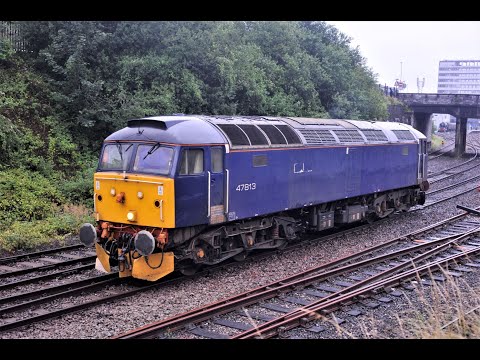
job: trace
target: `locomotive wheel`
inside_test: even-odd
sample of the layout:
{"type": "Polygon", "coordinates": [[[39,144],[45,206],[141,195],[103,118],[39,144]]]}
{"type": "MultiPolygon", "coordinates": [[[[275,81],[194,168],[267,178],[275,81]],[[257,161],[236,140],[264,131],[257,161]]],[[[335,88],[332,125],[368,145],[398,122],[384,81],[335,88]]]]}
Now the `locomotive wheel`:
{"type": "Polygon", "coordinates": [[[187,276],[191,276],[193,275],[199,270],[200,266],[201,265],[191,264],[189,265],[184,266],[186,267],[181,267],[179,270],[183,275],[187,276]]]}
{"type": "Polygon", "coordinates": [[[371,213],[368,213],[365,218],[368,224],[371,224],[375,222],[378,218],[375,214],[371,213]]]}
{"type": "Polygon", "coordinates": [[[234,260],[240,262],[245,260],[247,256],[247,252],[245,251],[242,252],[234,256],[233,257],[234,260]]]}

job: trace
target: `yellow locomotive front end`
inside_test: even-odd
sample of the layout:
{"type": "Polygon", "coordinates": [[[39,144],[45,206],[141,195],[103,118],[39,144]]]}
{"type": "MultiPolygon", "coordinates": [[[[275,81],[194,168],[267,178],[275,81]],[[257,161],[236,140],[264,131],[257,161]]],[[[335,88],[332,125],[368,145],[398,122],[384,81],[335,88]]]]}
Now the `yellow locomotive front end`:
{"type": "Polygon", "coordinates": [[[175,197],[174,180],[168,177],[173,162],[174,148],[156,143],[116,142],[104,144],[98,170],[94,176],[94,210],[96,226],[86,223],[80,228],[80,241],[87,246],[95,245],[97,256],[96,269],[110,273],[112,266],[118,265],[120,277],[132,276],[136,278],[152,281],[159,279],[174,271],[174,259],[173,252],[168,250],[169,229],[175,228],[175,197]]]}

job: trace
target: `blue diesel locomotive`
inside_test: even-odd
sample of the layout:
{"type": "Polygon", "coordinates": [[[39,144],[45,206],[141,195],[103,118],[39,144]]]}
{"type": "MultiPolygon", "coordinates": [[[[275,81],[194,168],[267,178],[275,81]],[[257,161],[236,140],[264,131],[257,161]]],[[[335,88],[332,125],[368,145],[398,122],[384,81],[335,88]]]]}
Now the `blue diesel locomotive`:
{"type": "Polygon", "coordinates": [[[96,226],[85,224],[80,228],[80,239],[86,246],[96,246],[98,270],[110,271],[111,265],[118,265],[121,275],[154,281],[177,269],[190,275],[203,265],[212,265],[233,257],[239,261],[256,249],[281,248],[294,241],[299,241],[303,232],[324,230],[359,221],[371,221],[424,202],[428,187],[426,137],[411,126],[399,123],[290,117],[174,115],[128,120],[128,126],[110,135],[104,142],[94,180],[96,226]]]}

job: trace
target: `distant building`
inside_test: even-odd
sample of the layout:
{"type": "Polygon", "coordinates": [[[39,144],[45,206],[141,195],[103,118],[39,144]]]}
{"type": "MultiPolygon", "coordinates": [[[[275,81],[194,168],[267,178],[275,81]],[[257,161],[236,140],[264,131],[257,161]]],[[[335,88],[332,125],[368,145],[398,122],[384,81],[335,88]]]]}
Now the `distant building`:
{"type": "Polygon", "coordinates": [[[438,89],[438,94],[480,94],[480,60],[443,60],[439,62],[438,89]]]}

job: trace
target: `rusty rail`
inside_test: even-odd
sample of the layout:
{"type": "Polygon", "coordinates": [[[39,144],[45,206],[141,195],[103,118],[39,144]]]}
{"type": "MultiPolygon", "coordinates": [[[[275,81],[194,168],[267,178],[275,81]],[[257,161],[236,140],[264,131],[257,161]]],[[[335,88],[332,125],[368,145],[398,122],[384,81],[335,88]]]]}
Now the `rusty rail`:
{"type": "MultiPolygon", "coordinates": [[[[171,331],[191,323],[196,323],[210,318],[214,315],[222,315],[242,306],[247,306],[274,296],[278,293],[300,285],[304,286],[320,279],[325,279],[343,272],[350,271],[355,268],[382,261],[388,258],[396,257],[400,254],[429,248],[443,242],[450,244],[459,239],[457,235],[448,236],[437,240],[403,249],[398,252],[381,255],[373,258],[350,264],[334,269],[342,264],[347,263],[380,249],[387,248],[392,245],[442,226],[466,216],[466,212],[403,236],[352,255],[308,270],[281,280],[229,298],[167,319],[155,322],[114,337],[115,338],[134,338],[151,337],[160,332],[171,331]],[[322,272],[318,274],[310,275],[316,272],[322,272]]],[[[396,272],[409,265],[402,264],[393,271],[396,272]]],[[[428,253],[441,251],[434,248],[428,253]]],[[[364,284],[362,283],[355,285],[356,289],[364,284]]],[[[388,275],[383,272],[379,277],[388,275]]],[[[369,278],[370,282],[377,278],[369,278]]]]}

